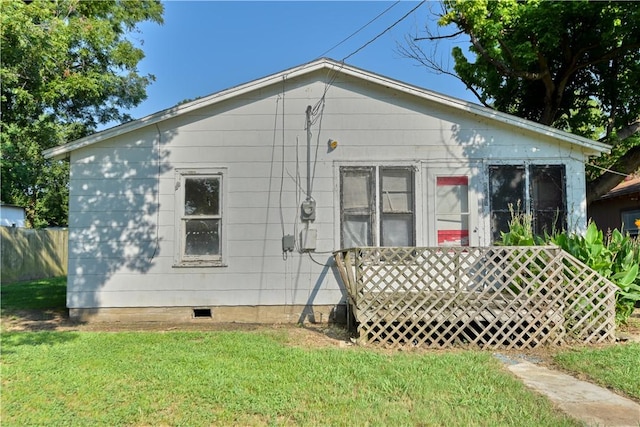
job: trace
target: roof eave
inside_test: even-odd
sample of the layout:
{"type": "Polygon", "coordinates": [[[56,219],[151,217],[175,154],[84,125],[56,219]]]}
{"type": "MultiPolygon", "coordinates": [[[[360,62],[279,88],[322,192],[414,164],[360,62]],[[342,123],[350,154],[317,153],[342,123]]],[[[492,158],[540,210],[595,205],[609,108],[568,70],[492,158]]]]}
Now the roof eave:
{"type": "Polygon", "coordinates": [[[610,152],[610,145],[591,140],[534,122],[503,113],[472,103],[431,91],[326,58],[322,58],[314,61],[206,96],[193,101],[169,108],[140,119],[105,130],[66,144],[43,151],[45,158],[61,159],[67,157],[71,151],[148,126],[164,121],[189,112],[266,86],[283,79],[292,78],[324,68],[356,77],[377,84],[382,84],[394,89],[446,106],[471,113],[486,118],[522,128],[570,143],[579,145],[587,150],[587,155],[598,155],[610,152]]]}
{"type": "Polygon", "coordinates": [[[349,66],[343,69],[344,73],[363,78],[366,80],[385,84],[398,90],[456,109],[465,111],[483,117],[526,129],[536,133],[542,134],[571,143],[579,145],[591,151],[596,155],[610,152],[610,146],[606,144],[576,135],[535,122],[497,111],[486,107],[431,91],[383,76],[372,73],[364,70],[349,66]]]}
{"type": "Polygon", "coordinates": [[[160,111],[145,117],[104,130],[66,144],[51,148],[43,151],[43,156],[48,159],[62,159],[68,157],[70,152],[93,144],[106,139],[112,138],[161,122],[215,103],[223,101],[232,97],[238,96],[250,91],[261,88],[284,78],[294,77],[323,68],[326,60],[318,60],[281,72],[226,89],[204,97],[160,111]]]}

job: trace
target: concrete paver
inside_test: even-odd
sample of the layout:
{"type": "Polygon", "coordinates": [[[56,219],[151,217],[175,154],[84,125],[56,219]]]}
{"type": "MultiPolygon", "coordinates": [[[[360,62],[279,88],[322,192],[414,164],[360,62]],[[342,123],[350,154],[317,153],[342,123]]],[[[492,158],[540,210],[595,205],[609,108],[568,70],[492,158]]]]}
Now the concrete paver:
{"type": "Polygon", "coordinates": [[[618,395],[606,389],[585,381],[579,380],[571,376],[536,364],[524,359],[509,357],[499,354],[495,356],[505,363],[508,369],[519,378],[529,387],[546,396],[567,414],[585,423],[589,426],[599,426],[616,427],[631,426],[636,427],[640,426],[640,405],[632,400],[618,395]]]}

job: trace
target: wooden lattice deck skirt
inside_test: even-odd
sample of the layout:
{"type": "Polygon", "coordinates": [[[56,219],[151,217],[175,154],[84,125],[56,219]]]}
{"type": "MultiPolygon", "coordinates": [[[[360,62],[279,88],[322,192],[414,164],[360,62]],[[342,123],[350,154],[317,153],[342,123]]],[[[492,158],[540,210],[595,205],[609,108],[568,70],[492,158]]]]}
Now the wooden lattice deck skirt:
{"type": "Polygon", "coordinates": [[[335,256],[342,278],[346,285],[357,324],[360,344],[378,343],[388,346],[412,346],[447,347],[458,345],[473,345],[484,348],[534,347],[550,344],[561,344],[572,341],[589,342],[604,342],[615,340],[615,285],[608,281],[556,247],[506,247],[468,248],[358,248],[337,252],[335,256]]]}

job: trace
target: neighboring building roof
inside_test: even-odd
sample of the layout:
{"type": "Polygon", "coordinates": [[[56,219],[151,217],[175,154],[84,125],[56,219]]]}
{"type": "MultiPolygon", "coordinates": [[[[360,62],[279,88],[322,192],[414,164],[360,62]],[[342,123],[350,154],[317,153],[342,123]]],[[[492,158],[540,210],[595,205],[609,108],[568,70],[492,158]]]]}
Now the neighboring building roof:
{"type": "Polygon", "coordinates": [[[636,177],[632,176],[619,184],[607,193],[596,200],[604,200],[636,193],[640,193],[640,176],[636,177]]]}
{"type": "Polygon", "coordinates": [[[25,208],[23,206],[12,204],[10,204],[3,202],[0,201],[0,207],[12,207],[24,210],[25,208]]]}
{"type": "Polygon", "coordinates": [[[260,89],[288,78],[294,78],[323,69],[362,79],[362,80],[381,85],[445,106],[527,130],[585,148],[595,155],[610,151],[608,145],[540,124],[503,113],[472,103],[421,88],[367,71],[327,58],[323,58],[272,75],[237,86],[161,111],[140,119],[132,121],[44,151],[45,158],[63,158],[73,151],[94,144],[103,140],[125,134],[144,127],[194,111],[243,94],[251,91],[260,89]]]}

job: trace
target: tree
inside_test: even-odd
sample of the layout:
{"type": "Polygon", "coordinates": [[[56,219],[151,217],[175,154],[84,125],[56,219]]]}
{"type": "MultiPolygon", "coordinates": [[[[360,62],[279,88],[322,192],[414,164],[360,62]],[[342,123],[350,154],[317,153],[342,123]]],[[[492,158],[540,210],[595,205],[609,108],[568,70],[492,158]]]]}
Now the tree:
{"type": "Polygon", "coordinates": [[[137,24],[144,21],[162,23],[163,6],[157,1],[135,1],[117,0],[83,1],[78,0],[36,1],[3,0],[0,4],[1,94],[0,138],[1,198],[3,202],[26,207],[28,224],[33,227],[67,224],[68,184],[68,165],[65,161],[46,161],[41,154],[43,150],[90,134],[101,124],[131,120],[125,111],[146,99],[146,88],[155,78],[151,75],[139,75],[137,65],[145,54],[126,36],[137,31],[137,24]]]}
{"type": "Polygon", "coordinates": [[[454,75],[461,80],[483,105],[527,119],[611,144],[613,154],[594,160],[594,166],[588,169],[588,203],[604,194],[622,180],[622,175],[603,172],[603,167],[625,174],[634,173],[640,166],[640,92],[637,88],[640,77],[640,7],[635,2],[620,2],[513,0],[485,1],[444,1],[439,12],[439,26],[454,30],[444,35],[427,31],[426,37],[412,38],[400,50],[404,55],[417,60],[432,71],[454,75]],[[421,43],[465,36],[469,38],[469,51],[466,55],[459,46],[453,47],[454,71],[445,66],[436,54],[437,44],[430,50],[422,49],[421,43]]]}

